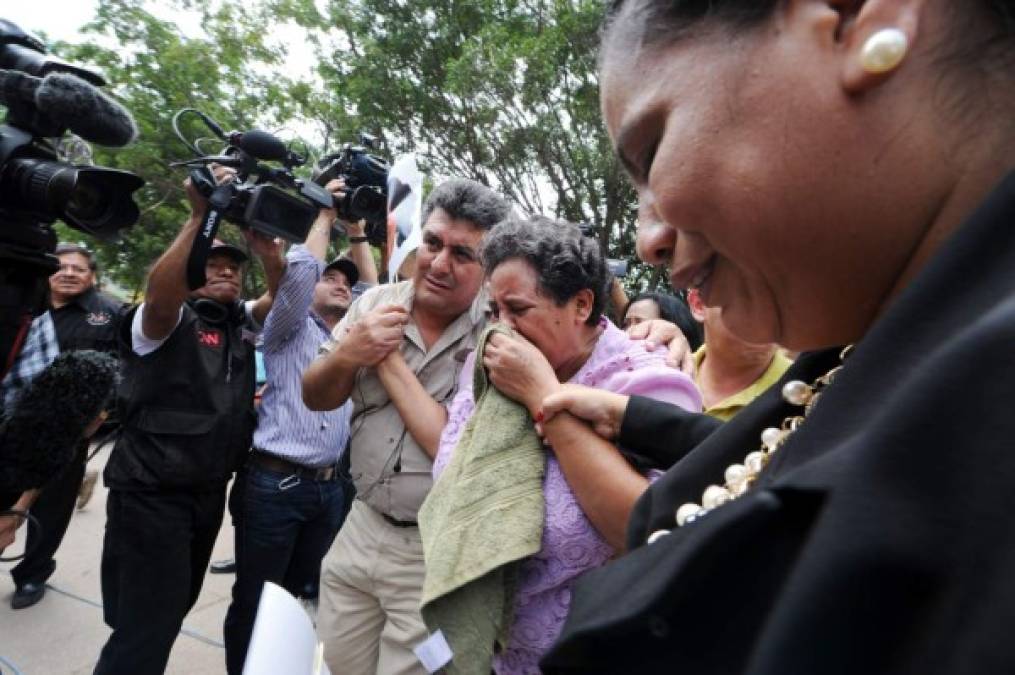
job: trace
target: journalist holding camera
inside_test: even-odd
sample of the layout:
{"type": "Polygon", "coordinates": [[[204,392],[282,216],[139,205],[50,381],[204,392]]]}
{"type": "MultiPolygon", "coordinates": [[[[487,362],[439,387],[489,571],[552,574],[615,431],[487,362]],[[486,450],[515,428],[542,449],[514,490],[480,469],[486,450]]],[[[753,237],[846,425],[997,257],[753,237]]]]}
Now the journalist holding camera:
{"type": "MultiPolygon", "coordinates": [[[[113,630],[101,653],[95,673],[162,673],[184,617],[196,601],[223,515],[226,485],[248,450],[254,428],[254,338],[271,307],[284,268],[278,242],[247,230],[244,235],[263,265],[269,291],[255,301],[241,302],[243,266],[248,256],[239,248],[216,240],[207,251],[203,285],[190,291],[186,272],[194,241],[208,210],[208,203],[189,180],[185,184],[192,214],[173,243],[150,270],[143,304],[124,315],[119,336],[123,362],[122,380],[117,393],[117,408],[123,427],[103,475],[109,491],[101,573],[104,619],[113,630]]],[[[233,180],[233,170],[215,166],[214,176],[221,184],[233,180]]]]}

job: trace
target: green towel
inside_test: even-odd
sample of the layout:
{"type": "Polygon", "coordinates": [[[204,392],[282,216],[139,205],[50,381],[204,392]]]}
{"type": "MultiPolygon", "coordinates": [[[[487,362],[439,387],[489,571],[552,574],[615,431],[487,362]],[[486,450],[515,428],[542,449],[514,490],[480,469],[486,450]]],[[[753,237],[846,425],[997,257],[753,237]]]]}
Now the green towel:
{"type": "Polygon", "coordinates": [[[464,675],[490,675],[495,640],[504,646],[512,620],[513,596],[519,562],[540,551],[545,509],[543,490],[546,456],[526,409],[489,385],[481,358],[487,338],[495,331],[511,334],[510,328],[495,324],[485,330],[477,345],[474,378],[475,411],[467,423],[452,458],[421,507],[418,516],[426,564],[421,606],[423,618],[431,632],[441,629],[454,655],[445,672],[464,675]]]}

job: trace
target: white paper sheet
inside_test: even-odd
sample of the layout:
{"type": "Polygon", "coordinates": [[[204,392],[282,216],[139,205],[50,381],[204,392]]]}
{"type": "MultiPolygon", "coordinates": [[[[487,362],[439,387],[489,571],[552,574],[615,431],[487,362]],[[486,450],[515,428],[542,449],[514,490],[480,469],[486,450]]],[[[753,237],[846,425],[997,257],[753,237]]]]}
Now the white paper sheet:
{"type": "Polygon", "coordinates": [[[298,600],[276,584],[266,582],[262,592],[244,668],[244,675],[276,675],[283,673],[290,675],[331,675],[323,659],[323,646],[318,642],[314,625],[298,600]]]}

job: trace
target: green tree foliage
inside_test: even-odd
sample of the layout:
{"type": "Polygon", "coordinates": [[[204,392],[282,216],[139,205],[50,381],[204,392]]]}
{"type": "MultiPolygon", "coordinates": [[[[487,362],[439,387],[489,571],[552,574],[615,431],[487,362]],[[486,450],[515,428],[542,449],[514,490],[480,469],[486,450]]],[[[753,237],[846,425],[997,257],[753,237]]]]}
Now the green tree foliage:
{"type": "MultiPolygon", "coordinates": [[[[310,30],[319,49],[319,74],[325,90],[306,99],[311,116],[321,121],[326,143],[338,141],[326,121],[342,119],[342,127],[357,126],[384,139],[391,150],[417,152],[431,171],[448,176],[467,176],[497,188],[527,211],[591,224],[609,256],[634,260],[635,196],[614,155],[600,118],[596,58],[603,7],[599,0],[331,0],[323,9],[313,0],[274,0],[274,11],[310,30]]],[[[634,289],[645,285],[646,268],[637,265],[629,284],[634,289]]]]}
{"type": "MultiPolygon", "coordinates": [[[[142,220],[117,243],[95,245],[103,266],[114,279],[134,292],[141,288],[148,266],[169,246],[190,211],[182,185],[186,173],[181,169],[170,169],[169,162],[191,158],[189,151],[176,137],[170,124],[174,112],[185,107],[199,108],[228,128],[274,127],[298,114],[288,93],[293,83],[278,74],[286,55],[280,48],[269,46],[265,29],[272,20],[265,10],[253,11],[237,2],[221,3],[201,16],[205,37],[185,37],[174,23],[162,20],[150,13],[142,0],[100,0],[95,19],[83,29],[89,39],[81,45],[57,45],[56,51],[66,58],[100,67],[111,84],[112,92],[132,111],[140,130],[139,141],[123,149],[95,148],[95,163],[136,172],[148,182],[136,199],[142,207],[142,220]]],[[[248,289],[255,291],[264,283],[255,264],[248,275],[248,289]]],[[[197,125],[182,125],[187,138],[211,135],[197,125]]],[[[219,235],[234,242],[241,239],[234,227],[224,226],[219,235]]],[[[80,234],[63,227],[60,235],[72,240],[84,239],[80,234]]],[[[217,152],[222,146],[211,143],[204,146],[209,152],[217,152]]],[[[177,2],[178,7],[196,9],[185,2],[177,2]]]]}
{"type": "MultiPolygon", "coordinates": [[[[203,37],[184,36],[176,25],[153,15],[146,0],[100,0],[95,20],[85,27],[84,44],[56,46],[61,56],[102,67],[115,93],[137,117],[141,139],[127,149],[95,151],[95,163],[136,171],[148,182],[140,195],[143,219],[120,243],[98,246],[101,262],[125,287],[139,289],[148,265],[166,248],[188,213],[180,169],[170,170],[168,162],[190,157],[169,126],[172,114],[184,106],[204,110],[229,128],[298,129],[321,151],[333,150],[362,130],[381,138],[388,155],[414,151],[431,177],[466,176],[497,188],[526,211],[591,224],[609,256],[634,262],[635,196],[612,151],[600,119],[596,59],[602,4],[599,0],[268,0],[259,2],[168,0],[168,8],[200,13],[203,37]],[[317,54],[317,67],[308,73],[287,68],[287,46],[277,37],[294,33],[317,54]]],[[[660,277],[639,264],[626,282],[630,291],[657,284],[660,277]]],[[[236,240],[235,228],[226,228],[222,236],[236,240]]]]}

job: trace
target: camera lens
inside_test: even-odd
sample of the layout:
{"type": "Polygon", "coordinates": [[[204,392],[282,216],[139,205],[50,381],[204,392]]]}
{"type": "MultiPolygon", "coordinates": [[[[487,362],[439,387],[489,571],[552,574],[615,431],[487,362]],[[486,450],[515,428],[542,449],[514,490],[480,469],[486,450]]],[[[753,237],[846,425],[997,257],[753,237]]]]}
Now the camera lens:
{"type": "Polygon", "coordinates": [[[61,219],[71,226],[103,239],[114,239],[119,229],[131,226],[138,220],[140,212],[131,195],[144,184],[140,178],[128,172],[95,167],[78,167],[55,161],[32,159],[17,159],[10,162],[0,182],[5,202],[49,220],[61,219]]]}
{"type": "Polygon", "coordinates": [[[387,219],[387,199],[385,194],[372,186],[362,186],[354,190],[349,197],[348,211],[353,219],[363,219],[370,223],[384,223],[387,219]]]}
{"type": "Polygon", "coordinates": [[[81,182],[72,193],[71,197],[67,204],[66,211],[79,219],[92,220],[100,218],[109,209],[109,201],[108,196],[87,183],[81,182]]]}

